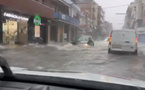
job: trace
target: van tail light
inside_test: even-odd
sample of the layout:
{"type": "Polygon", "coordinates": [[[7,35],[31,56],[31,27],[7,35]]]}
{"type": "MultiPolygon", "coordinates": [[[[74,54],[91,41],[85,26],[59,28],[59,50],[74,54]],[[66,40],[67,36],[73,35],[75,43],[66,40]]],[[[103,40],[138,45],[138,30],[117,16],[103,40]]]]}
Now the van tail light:
{"type": "Polygon", "coordinates": [[[135,41],[137,47],[138,38],[136,36],[135,41]]]}
{"type": "Polygon", "coordinates": [[[138,38],[136,36],[135,40],[136,44],[138,42],[138,38]]]}
{"type": "Polygon", "coordinates": [[[111,37],[110,35],[109,44],[111,44],[112,39],[112,35],[111,37]]]}

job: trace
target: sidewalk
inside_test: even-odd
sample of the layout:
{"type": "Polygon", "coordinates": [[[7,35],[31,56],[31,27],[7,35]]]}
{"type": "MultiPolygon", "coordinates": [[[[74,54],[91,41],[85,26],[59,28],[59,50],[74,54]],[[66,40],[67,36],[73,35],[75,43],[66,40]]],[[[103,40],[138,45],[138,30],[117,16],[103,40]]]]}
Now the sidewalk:
{"type": "Polygon", "coordinates": [[[28,45],[19,45],[13,44],[15,45],[0,45],[0,50],[12,49],[16,48],[20,48],[28,45]]]}
{"type": "Polygon", "coordinates": [[[53,41],[49,42],[48,44],[38,44],[30,43],[26,45],[16,45],[18,44],[10,45],[0,45],[0,50],[12,49],[26,47],[31,47],[29,46],[36,47],[61,47],[69,43],[70,42],[51,42],[53,41]]]}

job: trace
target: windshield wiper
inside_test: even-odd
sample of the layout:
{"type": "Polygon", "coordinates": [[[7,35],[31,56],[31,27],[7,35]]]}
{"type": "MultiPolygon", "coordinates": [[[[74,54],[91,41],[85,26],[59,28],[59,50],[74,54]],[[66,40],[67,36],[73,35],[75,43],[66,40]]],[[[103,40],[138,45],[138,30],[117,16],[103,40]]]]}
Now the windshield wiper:
{"type": "Polygon", "coordinates": [[[7,78],[13,78],[14,76],[13,72],[12,71],[9,66],[9,64],[8,64],[6,59],[2,57],[0,57],[0,65],[4,73],[4,76],[2,77],[7,78]]]}

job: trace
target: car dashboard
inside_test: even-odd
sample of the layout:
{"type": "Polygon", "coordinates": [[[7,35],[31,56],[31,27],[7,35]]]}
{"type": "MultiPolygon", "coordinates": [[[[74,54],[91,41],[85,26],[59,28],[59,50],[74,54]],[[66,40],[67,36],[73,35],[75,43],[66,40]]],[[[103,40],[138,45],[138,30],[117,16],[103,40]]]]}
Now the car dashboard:
{"type": "Polygon", "coordinates": [[[88,90],[145,90],[145,89],[138,86],[125,85],[113,83],[109,83],[96,81],[83,79],[72,78],[60,77],[44,75],[40,75],[34,74],[32,76],[32,72],[31,74],[20,74],[16,73],[14,74],[10,68],[6,60],[5,59],[0,57],[0,65],[3,71],[3,73],[0,73],[0,90],[81,90],[79,89],[88,90]]]}

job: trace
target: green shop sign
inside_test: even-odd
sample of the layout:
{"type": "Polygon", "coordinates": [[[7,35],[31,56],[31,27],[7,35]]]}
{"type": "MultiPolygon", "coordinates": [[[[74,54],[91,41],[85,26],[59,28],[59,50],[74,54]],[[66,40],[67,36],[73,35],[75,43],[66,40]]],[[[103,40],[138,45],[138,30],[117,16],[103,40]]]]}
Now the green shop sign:
{"type": "Polygon", "coordinates": [[[41,25],[41,17],[40,16],[36,14],[33,21],[35,25],[39,25],[37,26],[41,25]]]}

